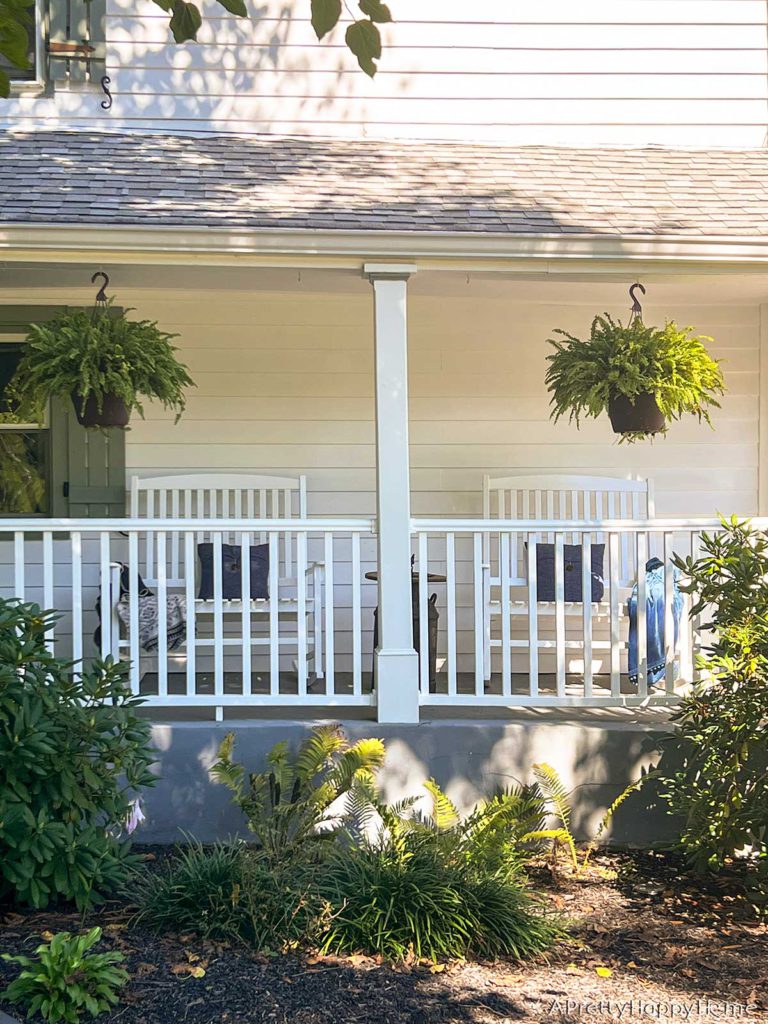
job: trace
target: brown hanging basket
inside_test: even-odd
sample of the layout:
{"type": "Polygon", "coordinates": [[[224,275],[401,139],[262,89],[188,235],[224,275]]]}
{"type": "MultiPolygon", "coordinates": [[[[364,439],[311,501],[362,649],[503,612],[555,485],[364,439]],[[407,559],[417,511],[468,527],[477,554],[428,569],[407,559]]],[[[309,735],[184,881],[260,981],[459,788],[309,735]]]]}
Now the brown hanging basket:
{"type": "Polygon", "coordinates": [[[88,428],[125,428],[130,421],[130,409],[123,399],[113,394],[104,394],[100,411],[98,407],[98,399],[92,394],[86,400],[84,406],[80,395],[73,393],[72,399],[77,419],[81,426],[88,428]]]}
{"type": "Polygon", "coordinates": [[[621,394],[612,396],[609,400],[608,411],[614,433],[621,434],[639,433],[652,435],[663,431],[666,425],[664,416],[659,408],[654,395],[650,392],[639,394],[633,399],[621,394]]]}

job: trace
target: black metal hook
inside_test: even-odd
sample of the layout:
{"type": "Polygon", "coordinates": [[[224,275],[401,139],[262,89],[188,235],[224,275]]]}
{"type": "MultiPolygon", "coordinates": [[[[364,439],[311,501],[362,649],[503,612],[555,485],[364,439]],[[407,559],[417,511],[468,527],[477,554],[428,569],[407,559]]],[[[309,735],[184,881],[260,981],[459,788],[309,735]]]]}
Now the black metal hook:
{"type": "Polygon", "coordinates": [[[107,75],[103,75],[100,81],[101,87],[105,95],[106,99],[102,100],[100,105],[102,109],[107,110],[111,109],[113,102],[112,94],[108,87],[111,82],[111,78],[107,75]]]}
{"type": "Polygon", "coordinates": [[[639,289],[644,296],[646,293],[646,288],[641,283],[637,282],[629,288],[629,294],[632,301],[631,313],[633,318],[642,318],[642,308],[639,300],[635,294],[635,290],[639,289]]]}
{"type": "Polygon", "coordinates": [[[94,285],[98,278],[103,278],[103,283],[96,296],[96,302],[108,303],[108,300],[105,289],[109,284],[109,278],[107,274],[101,271],[100,271],[93,274],[91,281],[94,285]]]}

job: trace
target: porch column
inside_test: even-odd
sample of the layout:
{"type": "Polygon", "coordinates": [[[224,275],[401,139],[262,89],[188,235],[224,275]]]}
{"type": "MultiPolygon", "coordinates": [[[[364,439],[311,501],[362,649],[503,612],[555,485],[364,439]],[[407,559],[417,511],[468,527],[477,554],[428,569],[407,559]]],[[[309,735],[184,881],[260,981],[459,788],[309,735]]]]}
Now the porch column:
{"type": "Polygon", "coordinates": [[[407,264],[366,264],[362,269],[373,285],[374,295],[378,562],[378,616],[379,636],[375,654],[378,718],[380,722],[411,723],[419,721],[418,656],[413,647],[411,576],[411,526],[408,433],[407,334],[406,301],[407,281],[417,268],[407,264]]]}

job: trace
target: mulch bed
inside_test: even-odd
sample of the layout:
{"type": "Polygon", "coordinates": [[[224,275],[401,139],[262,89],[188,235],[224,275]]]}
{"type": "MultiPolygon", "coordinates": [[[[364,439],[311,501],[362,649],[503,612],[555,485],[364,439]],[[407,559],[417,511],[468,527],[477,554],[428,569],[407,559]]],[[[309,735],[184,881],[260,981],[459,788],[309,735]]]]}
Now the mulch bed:
{"type": "MultiPolygon", "coordinates": [[[[768,925],[751,921],[739,896],[738,879],[715,880],[703,887],[672,857],[653,854],[600,855],[586,878],[554,876],[544,865],[533,872],[534,883],[572,924],[572,941],[553,950],[547,958],[521,964],[510,961],[393,968],[366,957],[255,956],[243,950],[200,941],[188,935],[158,937],[130,927],[125,909],[113,904],[85,924],[100,923],[104,929],[103,947],[123,950],[131,976],[120,1007],[99,1019],[104,1024],[317,1024],[498,1024],[505,1021],[552,1021],[561,1024],[587,1019],[712,1021],[717,1020],[768,1020],[768,925]]],[[[0,951],[30,953],[48,931],[78,930],[83,924],[77,914],[45,911],[0,916],[0,951]]],[[[0,961],[0,984],[11,979],[18,968],[0,961]]],[[[13,1017],[21,1014],[0,1003],[13,1017]]]]}

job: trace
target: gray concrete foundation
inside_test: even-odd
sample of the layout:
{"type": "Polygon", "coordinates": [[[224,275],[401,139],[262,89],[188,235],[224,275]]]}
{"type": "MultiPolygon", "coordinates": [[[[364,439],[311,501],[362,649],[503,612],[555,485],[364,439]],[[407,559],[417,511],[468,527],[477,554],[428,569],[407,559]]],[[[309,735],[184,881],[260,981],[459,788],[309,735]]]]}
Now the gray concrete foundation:
{"type": "MultiPolygon", "coordinates": [[[[376,735],[386,741],[388,753],[380,778],[387,797],[393,800],[418,791],[425,780],[433,776],[464,813],[497,787],[532,780],[531,766],[542,760],[554,765],[572,793],[574,831],[581,837],[591,836],[608,806],[631,780],[659,762],[658,742],[670,729],[665,717],[603,713],[529,712],[514,717],[477,719],[437,718],[414,725],[385,726],[361,720],[338,720],[350,739],[376,735]]],[[[273,719],[214,722],[155,722],[151,729],[157,753],[158,784],[145,795],[146,822],[135,838],[140,843],[170,843],[183,840],[183,832],[205,841],[246,833],[240,811],[231,803],[229,791],[211,779],[207,770],[214,763],[219,743],[230,730],[236,734],[235,755],[250,770],[262,770],[268,750],[281,739],[297,746],[320,720],[301,721],[273,719]]],[[[630,796],[615,817],[606,838],[618,845],[649,846],[672,841],[676,831],[652,782],[630,796]]],[[[665,762],[675,754],[666,752],[665,762]]]]}

